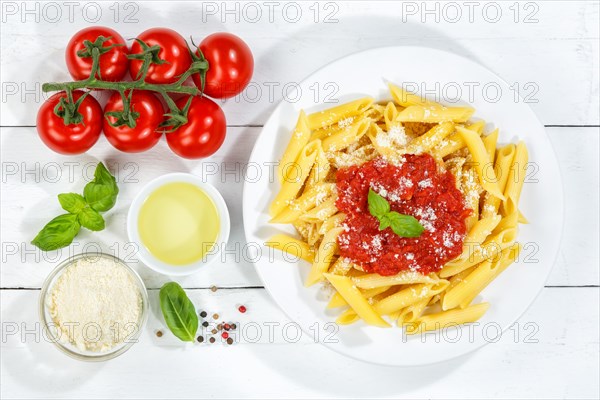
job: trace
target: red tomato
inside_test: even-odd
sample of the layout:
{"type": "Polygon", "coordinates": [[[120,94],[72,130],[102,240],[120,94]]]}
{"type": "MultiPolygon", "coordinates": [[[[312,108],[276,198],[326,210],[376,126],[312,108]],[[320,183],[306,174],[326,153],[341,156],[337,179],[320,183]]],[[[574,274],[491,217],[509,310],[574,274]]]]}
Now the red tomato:
{"type": "MultiPolygon", "coordinates": [[[[188,122],[172,132],[166,134],[168,144],[172,151],[184,158],[193,159],[208,157],[217,151],[224,141],[226,132],[226,123],[225,116],[221,108],[213,101],[205,97],[194,96],[191,103],[187,116],[188,122]]],[[[180,110],[184,107],[189,97],[184,97],[175,102],[180,110]]]]}
{"type": "MultiPolygon", "coordinates": [[[[160,84],[167,84],[176,82],[179,77],[190,67],[192,60],[188,47],[184,38],[176,32],[167,28],[152,28],[141,33],[137,38],[143,41],[149,46],[159,45],[161,49],[158,54],[159,58],[167,62],[159,65],[155,64],[150,65],[145,81],[149,83],[160,84]]],[[[131,60],[130,65],[130,74],[133,79],[136,79],[143,63],[143,60],[131,60]]],[[[131,54],[138,54],[142,52],[142,46],[135,40],[131,47],[131,54]]]]}
{"type": "MultiPolygon", "coordinates": [[[[209,64],[209,68],[207,72],[204,93],[209,96],[215,98],[227,98],[232,97],[240,93],[248,84],[252,77],[254,65],[253,57],[250,49],[244,41],[233,34],[221,32],[210,35],[201,42],[199,47],[209,64]]],[[[197,87],[201,89],[201,79],[199,74],[194,74],[193,78],[197,87]]]]}
{"type": "Polygon", "coordinates": [[[86,40],[93,42],[100,36],[109,37],[111,38],[103,43],[103,48],[115,44],[123,45],[115,47],[100,55],[99,70],[101,78],[106,81],[119,81],[124,77],[128,69],[128,49],[125,41],[121,35],[112,29],[105,27],[90,27],[79,31],[73,36],[67,45],[65,55],[67,67],[74,80],[83,80],[88,78],[91,74],[92,62],[92,57],[78,57],[77,51],[85,49],[84,42],[86,40]]]}
{"type": "MultiPolygon", "coordinates": [[[[54,109],[59,102],[60,98],[67,97],[66,92],[60,92],[52,96],[42,104],[37,115],[37,130],[40,137],[47,146],[58,153],[70,155],[83,153],[92,147],[97,141],[100,135],[102,127],[102,108],[96,99],[89,95],[83,100],[78,109],[83,118],[82,123],[65,125],[64,120],[60,117],[54,114],[54,109]]],[[[73,100],[76,101],[85,93],[83,91],[73,91],[73,100]]]]}
{"type": "Polygon", "coordinates": [[[153,93],[145,91],[134,91],[131,98],[131,110],[139,114],[136,120],[136,126],[131,128],[126,125],[122,125],[118,127],[112,126],[109,121],[114,123],[118,118],[106,115],[107,112],[123,112],[123,102],[121,96],[118,92],[113,93],[106,105],[104,110],[105,116],[103,124],[103,128],[105,135],[110,143],[116,148],[124,152],[134,153],[148,150],[154,146],[160,139],[162,132],[158,130],[159,124],[163,121],[164,109],[159,99],[153,93]]]}

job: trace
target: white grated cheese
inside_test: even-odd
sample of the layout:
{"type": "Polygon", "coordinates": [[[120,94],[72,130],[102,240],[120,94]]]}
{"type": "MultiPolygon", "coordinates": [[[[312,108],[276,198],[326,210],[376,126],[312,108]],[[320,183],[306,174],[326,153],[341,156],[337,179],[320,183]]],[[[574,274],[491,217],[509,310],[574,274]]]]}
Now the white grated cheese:
{"type": "Polygon", "coordinates": [[[419,188],[428,188],[433,186],[432,182],[430,178],[426,178],[428,179],[421,180],[418,184],[419,188]]]}
{"type": "Polygon", "coordinates": [[[113,260],[103,257],[78,259],[60,275],[51,290],[48,308],[54,322],[61,333],[60,337],[62,341],[69,342],[81,350],[86,350],[96,352],[107,351],[129,338],[134,328],[141,329],[138,325],[142,311],[142,298],[133,277],[125,267],[113,260]]]}
{"type": "Polygon", "coordinates": [[[343,119],[338,122],[338,126],[341,128],[346,128],[350,126],[353,122],[354,121],[354,117],[348,117],[344,119],[343,119]]]}

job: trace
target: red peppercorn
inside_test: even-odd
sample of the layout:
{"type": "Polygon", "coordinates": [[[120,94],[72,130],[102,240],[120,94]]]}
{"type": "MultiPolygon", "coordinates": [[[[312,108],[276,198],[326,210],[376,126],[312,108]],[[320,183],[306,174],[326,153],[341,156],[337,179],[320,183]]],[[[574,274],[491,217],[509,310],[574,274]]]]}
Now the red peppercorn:
{"type": "Polygon", "coordinates": [[[227,331],[229,331],[231,327],[230,324],[226,323],[223,325],[223,328],[227,331]]]}
{"type": "Polygon", "coordinates": [[[223,337],[221,338],[227,339],[229,336],[230,335],[226,332],[222,332],[221,336],[223,337]]]}
{"type": "Polygon", "coordinates": [[[245,306],[244,305],[240,305],[238,309],[240,313],[245,313],[247,310],[245,306]]]}

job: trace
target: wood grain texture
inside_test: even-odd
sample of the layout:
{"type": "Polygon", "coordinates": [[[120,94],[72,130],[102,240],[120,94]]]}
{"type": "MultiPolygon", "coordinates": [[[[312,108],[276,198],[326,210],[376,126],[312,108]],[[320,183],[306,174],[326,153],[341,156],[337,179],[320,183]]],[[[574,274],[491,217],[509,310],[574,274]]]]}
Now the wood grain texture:
{"type": "MultiPolygon", "coordinates": [[[[588,1],[479,2],[471,12],[465,2],[454,2],[462,16],[455,22],[456,12],[444,2],[390,1],[268,3],[262,2],[162,2],[96,3],[101,15],[96,22],[94,5],[84,17],[82,3],[76,3],[72,20],[64,2],[56,2],[63,12],[56,22],[52,7],[36,1],[28,4],[31,13],[23,13],[23,2],[2,2],[0,136],[2,178],[0,193],[2,264],[0,271],[0,307],[2,327],[0,346],[0,398],[282,398],[367,397],[390,398],[599,398],[599,312],[599,171],[600,119],[599,66],[600,45],[599,2],[588,1]],[[241,207],[243,177],[250,152],[263,124],[279,101],[290,101],[286,91],[326,63],[361,50],[390,45],[416,45],[446,50],[468,57],[494,71],[525,97],[544,125],[562,125],[546,129],[559,161],[565,192],[565,223],[559,256],[546,285],[535,303],[501,339],[470,355],[436,365],[413,368],[390,368],[367,364],[337,355],[304,334],[295,344],[281,331],[290,321],[268,296],[253,268],[243,235],[241,207]],[[69,79],[63,59],[64,47],[75,30],[96,24],[111,26],[128,39],[153,26],[168,26],[198,41],[212,31],[231,31],[245,39],[254,51],[256,66],[253,82],[243,95],[223,103],[229,127],[225,145],[214,157],[201,161],[185,161],[171,154],[164,140],[150,152],[130,156],[116,151],[103,138],[87,155],[64,158],[41,145],[33,126],[36,112],[43,99],[41,82],[69,79]],[[224,261],[187,278],[178,279],[196,306],[247,329],[240,343],[233,345],[182,345],[165,330],[157,302],[158,288],[169,279],[135,262],[135,248],[127,245],[125,218],[129,203],[144,183],[167,172],[192,172],[219,188],[230,208],[232,232],[224,261]],[[149,289],[152,313],[139,343],[124,355],[106,364],[80,363],[65,357],[48,343],[36,339],[39,287],[52,268],[69,254],[98,248],[126,259],[141,274],[149,289]],[[95,233],[83,232],[69,251],[41,253],[28,243],[45,222],[61,211],[55,196],[64,191],[81,191],[99,159],[106,162],[117,175],[121,189],[117,207],[106,214],[108,229],[95,233]],[[240,303],[249,307],[245,315],[236,311],[240,303]],[[159,340],[154,333],[158,328],[166,334],[159,340]],[[500,18],[495,22],[495,7],[500,7],[500,18]],[[221,288],[215,292],[206,289],[213,285],[221,288]]],[[[330,94],[323,82],[316,82],[319,100],[330,94]]]]}
{"type": "MultiPolygon", "coordinates": [[[[254,14],[237,1],[227,8],[219,2],[188,3],[168,2],[134,3],[140,6],[134,17],[139,22],[124,22],[124,11],[117,18],[109,3],[102,3],[99,23],[113,26],[127,39],[153,26],[173,27],[185,36],[192,35],[199,40],[208,32],[223,30],[235,32],[246,40],[254,52],[256,65],[253,81],[241,97],[232,99],[223,104],[229,125],[262,125],[276,104],[282,100],[295,101],[286,95],[290,89],[324,64],[353,53],[375,47],[398,45],[415,45],[443,49],[477,61],[492,70],[514,87],[513,91],[502,95],[513,96],[517,93],[525,97],[545,125],[599,125],[598,79],[599,33],[594,21],[598,20],[598,3],[588,2],[531,2],[537,10],[520,5],[518,15],[510,2],[489,2],[493,7],[487,7],[483,1],[470,13],[468,7],[460,6],[461,18],[453,23],[454,15],[439,2],[437,13],[434,5],[427,8],[419,2],[406,2],[417,6],[416,12],[403,3],[389,2],[354,4],[350,2],[329,2],[333,8],[320,4],[318,16],[312,2],[302,3],[297,23],[291,8],[274,8],[271,19],[268,8],[260,7],[262,18],[253,24],[254,14]],[[500,16],[497,22],[493,10],[500,6],[500,16]],[[217,11],[209,10],[209,5],[216,5],[217,11]]],[[[49,13],[40,8],[40,22],[35,24],[34,16],[17,14],[8,16],[2,27],[2,60],[3,99],[0,108],[2,126],[35,125],[35,109],[45,99],[40,90],[43,82],[69,79],[64,62],[64,47],[74,31],[91,24],[78,12],[70,23],[53,23],[49,13]]],[[[317,82],[314,92],[301,95],[324,97],[335,88],[326,84],[336,84],[334,79],[330,82],[317,82]]],[[[457,82],[465,94],[473,83],[457,82]]],[[[483,96],[483,83],[474,89],[475,96],[483,96]]],[[[444,93],[443,86],[425,89],[444,93]]]]}
{"type": "MultiPolygon", "coordinates": [[[[230,128],[223,148],[214,156],[204,161],[185,161],[173,155],[163,141],[150,151],[133,156],[121,153],[112,148],[104,138],[83,157],[74,158],[56,154],[40,144],[34,128],[1,128],[0,133],[3,160],[2,205],[3,268],[0,272],[2,287],[40,287],[45,277],[57,262],[81,251],[99,249],[131,261],[150,288],[158,288],[169,279],[137,263],[136,248],[127,243],[126,220],[128,206],[139,189],[150,180],[165,173],[178,171],[195,173],[217,187],[223,195],[230,209],[232,225],[231,237],[222,262],[179,281],[185,287],[208,287],[215,285],[222,287],[257,286],[262,285],[252,266],[250,246],[245,242],[241,216],[242,186],[249,156],[260,128],[230,128]],[[91,175],[98,159],[105,161],[117,175],[121,190],[116,207],[107,213],[107,227],[106,231],[91,233],[84,229],[70,248],[47,253],[38,250],[28,243],[45,223],[61,211],[55,195],[70,191],[80,192],[91,175]]],[[[561,172],[565,187],[566,211],[564,238],[558,260],[547,284],[555,286],[598,285],[598,213],[598,149],[600,137],[599,128],[548,128],[547,132],[554,145],[561,167],[561,172]],[[590,205],[582,209],[581,204],[590,205]]],[[[269,166],[264,166],[260,173],[269,173],[269,166]]]]}
{"type": "MultiPolygon", "coordinates": [[[[187,292],[196,306],[220,313],[220,318],[237,320],[242,330],[254,322],[262,336],[258,343],[181,345],[164,336],[158,340],[154,333],[155,329],[164,329],[156,317],[152,316],[140,341],[127,353],[105,364],[83,363],[72,360],[30,333],[22,341],[19,334],[11,334],[2,345],[1,376],[1,398],[50,398],[280,398],[367,397],[390,398],[595,398],[598,393],[598,323],[591,315],[598,315],[599,288],[549,288],[543,290],[538,300],[522,318],[497,341],[469,355],[443,363],[414,368],[394,368],[371,365],[341,356],[316,343],[307,335],[295,343],[283,338],[283,328],[289,321],[262,290],[192,290],[187,292]],[[238,303],[248,304],[248,313],[241,317],[235,308],[238,303]],[[269,326],[273,326],[272,344],[268,339],[269,326]],[[358,373],[362,379],[353,378],[358,373]]],[[[39,291],[0,291],[4,323],[17,323],[35,332],[36,310],[39,291]]],[[[156,303],[157,291],[150,291],[151,300],[156,303]]],[[[248,327],[248,337],[256,337],[248,327]]]]}

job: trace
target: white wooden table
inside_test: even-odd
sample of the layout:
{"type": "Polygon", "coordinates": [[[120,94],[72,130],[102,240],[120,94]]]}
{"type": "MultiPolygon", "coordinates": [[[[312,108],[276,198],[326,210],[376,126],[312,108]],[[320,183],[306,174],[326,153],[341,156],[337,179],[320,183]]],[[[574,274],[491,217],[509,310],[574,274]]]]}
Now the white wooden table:
{"type": "MultiPolygon", "coordinates": [[[[292,397],[296,398],[361,397],[475,398],[480,397],[599,398],[598,160],[599,156],[599,10],[598,1],[508,2],[427,2],[377,2],[271,3],[172,2],[84,3],[76,2],[30,3],[2,2],[1,47],[1,135],[2,157],[1,210],[2,257],[0,302],[2,323],[0,398],[97,398],[292,397]],[[391,45],[420,45],[448,50],[473,59],[499,74],[524,96],[544,124],[560,164],[566,199],[564,236],[556,264],[535,304],[503,338],[468,356],[432,366],[398,369],[367,364],[339,356],[305,336],[295,342],[284,337],[282,327],[289,321],[268,296],[250,263],[241,257],[244,242],[241,211],[243,169],[261,127],[277,103],[286,98],[287,90],[324,64],[356,51],[391,45]],[[254,52],[256,64],[253,82],[244,95],[223,104],[229,126],[225,145],[205,162],[185,161],[172,155],[164,142],[145,154],[127,155],[114,150],[103,137],[89,153],[75,157],[60,156],[47,149],[38,138],[34,125],[37,110],[44,97],[40,90],[42,82],[68,79],[62,53],[71,34],[94,23],[111,26],[128,39],[153,26],[167,26],[196,39],[218,30],[232,31],[245,39],[254,52]],[[231,346],[215,344],[182,345],[168,335],[157,338],[154,331],[163,329],[157,302],[158,289],[168,279],[135,262],[135,251],[126,245],[125,216],[131,199],[148,180],[170,171],[186,171],[205,176],[222,191],[232,215],[231,251],[223,262],[184,279],[178,279],[198,307],[245,326],[258,326],[259,338],[248,331],[244,341],[231,346]],[[152,305],[151,316],[139,343],[123,356],[106,363],[80,363],[61,354],[41,337],[37,310],[40,285],[54,266],[70,254],[99,248],[132,262],[148,287],[152,305]],[[108,230],[93,234],[83,233],[69,249],[43,254],[28,243],[42,225],[59,211],[57,193],[81,190],[97,161],[102,159],[117,173],[121,190],[116,208],[108,213],[108,230]],[[247,314],[236,312],[239,303],[248,306],[247,314]]],[[[319,96],[326,96],[328,88],[322,87],[319,96]]]]}

